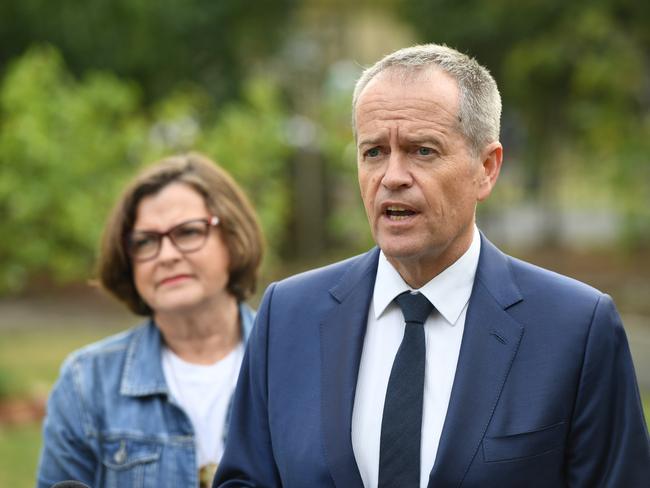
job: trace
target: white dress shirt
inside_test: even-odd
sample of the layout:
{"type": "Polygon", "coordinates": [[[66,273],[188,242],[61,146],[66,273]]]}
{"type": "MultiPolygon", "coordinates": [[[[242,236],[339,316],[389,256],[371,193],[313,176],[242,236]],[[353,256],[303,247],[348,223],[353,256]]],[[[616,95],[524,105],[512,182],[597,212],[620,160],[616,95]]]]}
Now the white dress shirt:
{"type": "MultiPolygon", "coordinates": [[[[467,307],[474,281],[480,252],[480,236],[475,226],[472,242],[468,250],[453,264],[417,291],[426,296],[436,309],[428,318],[425,324],[426,357],[421,447],[421,463],[420,486],[426,488],[430,472],[434,464],[453,384],[465,322],[467,307]]],[[[405,323],[399,306],[392,300],[401,293],[412,290],[381,252],[379,260],[373,296],[370,306],[356,389],[352,420],[352,444],[355,457],[365,488],[377,488],[378,478],[381,424],[386,391],[393,362],[404,335],[405,323]]]]}

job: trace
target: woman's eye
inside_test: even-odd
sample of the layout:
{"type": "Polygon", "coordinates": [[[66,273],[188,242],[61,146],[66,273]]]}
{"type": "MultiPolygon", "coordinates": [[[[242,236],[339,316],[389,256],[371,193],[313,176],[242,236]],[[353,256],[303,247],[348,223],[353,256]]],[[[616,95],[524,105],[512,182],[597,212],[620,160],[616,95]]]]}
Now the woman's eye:
{"type": "Polygon", "coordinates": [[[154,236],[145,235],[143,236],[137,236],[132,239],[132,244],[133,248],[138,249],[146,248],[146,247],[155,245],[157,240],[154,236]]]}
{"type": "Polygon", "coordinates": [[[203,235],[205,233],[205,229],[201,226],[193,225],[189,225],[176,229],[174,232],[174,237],[181,238],[190,238],[203,235]]]}
{"type": "Polygon", "coordinates": [[[178,233],[182,235],[191,235],[199,233],[201,233],[201,228],[199,227],[184,227],[179,229],[178,228],[178,233]]]}

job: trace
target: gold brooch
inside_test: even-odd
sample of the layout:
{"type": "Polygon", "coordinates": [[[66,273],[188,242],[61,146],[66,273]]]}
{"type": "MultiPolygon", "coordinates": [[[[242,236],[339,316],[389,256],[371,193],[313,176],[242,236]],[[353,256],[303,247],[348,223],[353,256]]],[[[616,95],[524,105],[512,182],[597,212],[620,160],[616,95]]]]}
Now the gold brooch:
{"type": "Polygon", "coordinates": [[[212,484],[214,477],[218,467],[218,463],[209,463],[199,468],[199,488],[210,488],[212,484]]]}

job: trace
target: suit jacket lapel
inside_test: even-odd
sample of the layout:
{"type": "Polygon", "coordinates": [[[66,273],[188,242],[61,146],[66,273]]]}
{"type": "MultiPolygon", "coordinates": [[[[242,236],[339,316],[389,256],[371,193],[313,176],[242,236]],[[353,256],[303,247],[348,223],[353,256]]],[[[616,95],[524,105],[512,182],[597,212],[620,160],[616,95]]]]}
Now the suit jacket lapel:
{"type": "Polygon", "coordinates": [[[493,413],[523,335],[523,327],[504,310],[522,299],[519,290],[510,273],[506,257],[482,236],[482,247],[474,286],[469,303],[459,358],[451,396],[435,463],[430,476],[429,486],[460,486],[472,461],[475,457],[493,413]]]}
{"type": "Polygon", "coordinates": [[[362,481],[353,452],[351,440],[351,425],[354,396],[367,320],[367,316],[375,280],[379,250],[375,249],[355,259],[339,283],[329,291],[337,304],[321,324],[321,379],[322,413],[321,418],[325,452],[335,486],[348,488],[363,487],[362,481]]]}

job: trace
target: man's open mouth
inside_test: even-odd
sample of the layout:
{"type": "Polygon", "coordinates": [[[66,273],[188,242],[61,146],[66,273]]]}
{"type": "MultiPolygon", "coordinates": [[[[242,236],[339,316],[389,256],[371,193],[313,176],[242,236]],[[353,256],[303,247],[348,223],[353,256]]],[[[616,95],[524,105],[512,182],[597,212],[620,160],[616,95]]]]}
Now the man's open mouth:
{"type": "Polygon", "coordinates": [[[385,211],[385,215],[389,218],[393,220],[397,220],[404,219],[415,214],[415,211],[399,206],[388,206],[385,211]]]}

